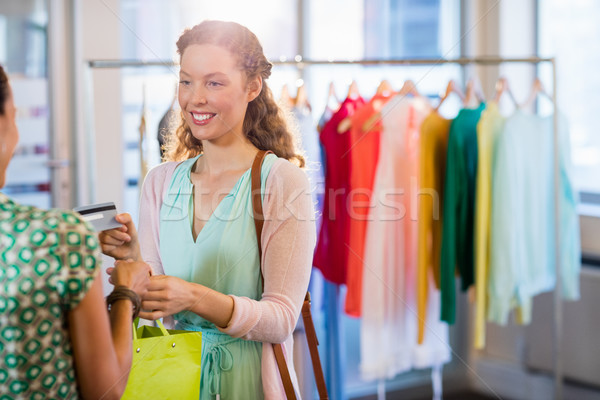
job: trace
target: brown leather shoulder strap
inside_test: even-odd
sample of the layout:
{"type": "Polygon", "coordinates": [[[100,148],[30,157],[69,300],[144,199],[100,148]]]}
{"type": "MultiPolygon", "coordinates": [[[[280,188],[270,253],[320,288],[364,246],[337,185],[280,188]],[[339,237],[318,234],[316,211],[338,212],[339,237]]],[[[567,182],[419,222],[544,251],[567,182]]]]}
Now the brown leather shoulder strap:
{"type": "Polygon", "coordinates": [[[313,366],[313,370],[320,400],[328,400],[328,395],[325,380],[318,350],[318,346],[319,344],[311,313],[311,305],[310,292],[307,292],[302,307],[302,314],[305,332],[308,345],[313,366]]]}
{"type": "MultiPolygon", "coordinates": [[[[302,309],[302,314],[314,372],[319,395],[321,400],[327,400],[328,396],[325,382],[318,351],[318,341],[312,318],[310,306],[310,294],[307,292],[302,309]]],[[[261,176],[262,164],[266,156],[270,151],[259,150],[254,160],[251,171],[252,199],[253,213],[259,253],[259,258],[262,264],[262,252],[261,237],[264,220],[261,189],[261,176]]],[[[297,398],[289,372],[282,345],[280,344],[272,344],[276,360],[286,395],[288,400],[296,400],[297,398]]],[[[264,278],[261,265],[260,270],[264,291],[264,278]]]]}
{"type": "MultiPolygon", "coordinates": [[[[254,221],[259,251],[259,260],[262,260],[262,255],[261,234],[264,223],[264,219],[262,203],[261,184],[261,176],[262,164],[266,156],[270,151],[259,150],[256,155],[251,170],[251,191],[254,221]]],[[[261,269],[261,279],[263,276],[261,267],[261,269]]]]}

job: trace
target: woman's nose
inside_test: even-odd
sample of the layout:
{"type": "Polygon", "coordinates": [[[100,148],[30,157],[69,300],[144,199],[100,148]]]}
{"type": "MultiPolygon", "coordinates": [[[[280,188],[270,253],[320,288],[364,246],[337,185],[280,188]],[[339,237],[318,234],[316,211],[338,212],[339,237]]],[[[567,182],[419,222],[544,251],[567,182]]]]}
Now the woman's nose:
{"type": "Polygon", "coordinates": [[[205,92],[202,88],[194,88],[192,96],[192,100],[193,104],[204,105],[202,104],[207,104],[207,100],[205,92]]]}

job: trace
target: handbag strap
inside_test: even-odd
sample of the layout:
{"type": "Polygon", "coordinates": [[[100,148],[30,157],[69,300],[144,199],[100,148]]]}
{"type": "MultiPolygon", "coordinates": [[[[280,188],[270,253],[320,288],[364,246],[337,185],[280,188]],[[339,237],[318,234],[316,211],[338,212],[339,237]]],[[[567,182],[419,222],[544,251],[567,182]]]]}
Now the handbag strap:
{"type": "MultiPolygon", "coordinates": [[[[318,341],[312,318],[311,309],[310,293],[307,291],[302,308],[302,313],[306,336],[313,366],[313,370],[319,394],[320,400],[327,400],[328,396],[324,377],[318,351],[318,341]]],[[[261,236],[264,223],[264,218],[261,193],[261,174],[262,164],[267,154],[272,153],[271,151],[260,150],[257,154],[254,160],[251,171],[252,197],[253,212],[258,246],[259,250],[259,260],[262,260],[262,255],[261,236]]],[[[280,344],[273,344],[273,349],[284,388],[288,400],[296,400],[296,396],[287,365],[282,345],[280,344]]],[[[264,289],[264,278],[261,266],[260,270],[262,283],[264,289]]]]}

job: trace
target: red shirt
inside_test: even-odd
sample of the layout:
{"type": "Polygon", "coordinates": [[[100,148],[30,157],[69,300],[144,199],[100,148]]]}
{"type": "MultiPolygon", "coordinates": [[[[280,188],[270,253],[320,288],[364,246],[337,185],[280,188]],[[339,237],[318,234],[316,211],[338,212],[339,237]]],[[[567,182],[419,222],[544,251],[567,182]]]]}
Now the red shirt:
{"type": "Polygon", "coordinates": [[[320,134],[320,139],[325,152],[325,191],[323,205],[322,223],[313,262],[314,266],[320,269],[325,279],[333,283],[342,284],[346,283],[346,274],[348,254],[349,232],[349,214],[347,206],[347,200],[350,186],[351,162],[350,158],[351,136],[349,131],[338,133],[338,126],[342,120],[352,115],[356,109],[365,103],[363,99],[359,97],[354,99],[346,98],[338,110],[325,125],[320,134]]]}

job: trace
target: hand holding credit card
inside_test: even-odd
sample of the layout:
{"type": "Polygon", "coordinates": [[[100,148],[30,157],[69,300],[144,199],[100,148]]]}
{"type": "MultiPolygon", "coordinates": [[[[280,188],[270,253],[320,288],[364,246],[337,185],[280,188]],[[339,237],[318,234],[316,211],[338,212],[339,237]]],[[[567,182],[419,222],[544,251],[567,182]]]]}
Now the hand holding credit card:
{"type": "Polygon", "coordinates": [[[103,203],[74,208],[74,211],[79,213],[85,221],[89,222],[97,232],[121,227],[123,225],[115,220],[115,216],[118,214],[114,202],[106,202],[108,203],[103,203]]]}

